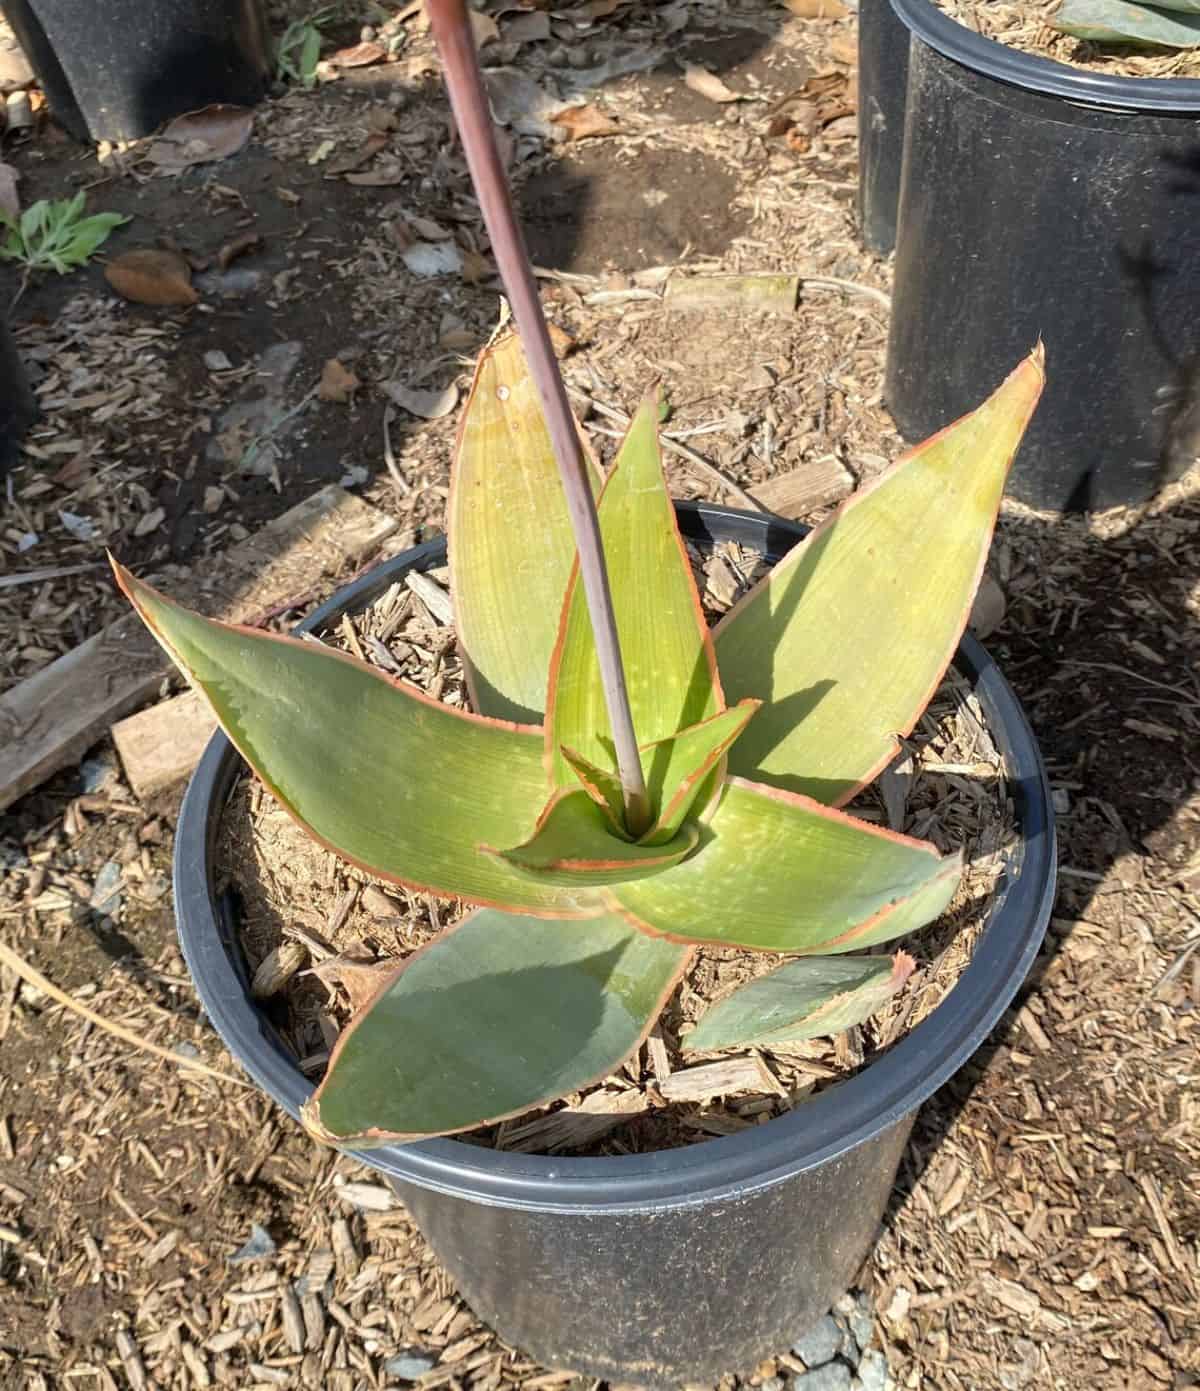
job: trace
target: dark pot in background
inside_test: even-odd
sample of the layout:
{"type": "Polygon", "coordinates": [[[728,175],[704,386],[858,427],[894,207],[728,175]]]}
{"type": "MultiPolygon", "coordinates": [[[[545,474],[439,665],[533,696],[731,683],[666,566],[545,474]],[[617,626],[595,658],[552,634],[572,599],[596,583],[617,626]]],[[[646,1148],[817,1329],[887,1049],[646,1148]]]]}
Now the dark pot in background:
{"type": "Polygon", "coordinates": [[[858,147],[859,169],[858,214],[862,243],[881,257],[891,253],[895,244],[903,148],[909,44],[909,33],[891,7],[890,0],[858,0],[858,147]]]}
{"type": "Polygon", "coordinates": [[[911,34],[892,315],[884,396],[905,438],[919,441],[984,398],[1040,336],[1046,341],[1048,384],[1010,476],[1009,494],[1037,508],[1081,510],[1138,502],[1184,471],[1200,451],[1200,80],[1120,78],[1097,75],[1007,48],[956,23],[927,0],[891,0],[911,34]]]}
{"type": "Polygon", "coordinates": [[[0,482],[17,461],[19,445],[27,428],[37,416],[36,401],[6,319],[0,316],[0,482]]]}
{"type": "Polygon", "coordinates": [[[119,141],[142,138],[174,116],[215,103],[252,105],[263,97],[271,68],[271,50],[262,0],[2,0],[1,6],[36,73],[56,118],[78,139],[119,141]]]}
{"type": "MultiPolygon", "coordinates": [[[[582,1159],[503,1153],[448,1138],[376,1149],[357,1156],[393,1183],[467,1301],[501,1335],[543,1362],[611,1380],[665,1388],[714,1380],[786,1348],[823,1315],[848,1285],[874,1239],[917,1107],[970,1057],[996,1023],[1029,971],[1047,926],[1055,887],[1054,834],[1048,787],[1035,741],[1010,688],[979,644],[965,636],[956,661],[973,686],[1008,765],[1020,841],[972,959],[957,986],[937,1010],[867,1070],[764,1126],[683,1149],[617,1158],[582,1159]]],[[[177,830],[173,886],[181,945],[200,999],[227,1046],[257,1082],[294,1116],[313,1089],[253,999],[231,915],[214,897],[214,854],[221,814],[243,764],[223,735],[211,742],[188,789],[177,830]]],[[[733,539],[778,559],[804,532],[774,518],[682,503],[677,508],[685,534],[704,543],[733,539]]],[[[308,631],[366,606],[406,571],[444,563],[441,539],[395,558],[334,596],[301,626],[308,631]]]]}

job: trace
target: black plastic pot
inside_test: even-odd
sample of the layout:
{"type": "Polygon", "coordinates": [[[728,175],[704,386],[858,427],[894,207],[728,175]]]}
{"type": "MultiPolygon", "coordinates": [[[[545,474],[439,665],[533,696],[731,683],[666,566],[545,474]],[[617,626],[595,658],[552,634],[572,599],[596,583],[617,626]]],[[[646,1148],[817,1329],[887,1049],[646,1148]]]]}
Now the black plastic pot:
{"type": "Polygon", "coordinates": [[[119,141],[144,137],[175,116],[216,103],[252,105],[264,96],[272,63],[263,0],[3,0],[0,5],[26,53],[57,119],[78,139],[119,141]]]}
{"type": "Polygon", "coordinates": [[[977,405],[1041,336],[1047,347],[1048,384],[1010,478],[1009,493],[1035,507],[1080,510],[1141,501],[1187,467],[1200,449],[1200,81],[1121,78],[1095,74],[1007,48],[956,23],[927,0],[891,0],[911,36],[892,313],[885,395],[903,435],[916,441],[977,405]]]}
{"type": "Polygon", "coordinates": [[[36,402],[7,321],[0,315],[0,482],[16,461],[20,442],[29,424],[37,417],[36,402]]]}
{"type": "MultiPolygon", "coordinates": [[[[978,643],[966,637],[956,660],[973,685],[1008,765],[1020,836],[988,924],[958,985],[937,1010],[869,1069],[762,1127],[679,1150],[616,1158],[578,1159],[503,1153],[448,1138],[373,1150],[359,1156],[393,1183],[466,1299],[503,1336],[544,1362],[620,1382],[672,1388],[750,1366],[795,1341],[846,1287],[874,1240],[916,1108],[969,1058],[998,1020],[1031,967],[1048,921],[1054,891],[1054,831],[1048,790],[1037,746],[1011,689],[978,643]]],[[[258,1083],[294,1116],[312,1089],[252,998],[232,923],[213,897],[213,855],[222,810],[242,765],[223,735],[212,741],[188,789],[177,830],[174,886],[180,941],[200,998],[225,1043],[258,1083]]],[[[684,534],[703,542],[733,539],[778,558],[804,533],[788,522],[705,506],[678,505],[684,534]]],[[[405,572],[443,563],[444,543],[440,540],[399,556],[334,596],[302,626],[309,630],[365,606],[405,572]]]]}
{"type": "Polygon", "coordinates": [[[865,247],[880,255],[887,255],[894,249],[902,163],[909,43],[909,32],[894,13],[889,0],[858,0],[858,147],[859,169],[858,208],[860,234],[865,247]]]}

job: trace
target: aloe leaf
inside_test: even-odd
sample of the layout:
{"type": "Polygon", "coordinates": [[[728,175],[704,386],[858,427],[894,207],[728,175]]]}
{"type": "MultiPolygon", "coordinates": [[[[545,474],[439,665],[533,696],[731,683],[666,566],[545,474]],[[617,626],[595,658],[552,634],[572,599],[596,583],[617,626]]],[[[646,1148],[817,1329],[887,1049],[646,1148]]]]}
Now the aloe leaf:
{"type": "Polygon", "coordinates": [[[606,891],[609,899],[647,932],[678,940],[797,954],[837,953],[895,938],[935,918],[951,900],[961,869],[958,856],[942,857],[932,845],[867,824],[802,796],[730,777],[725,783],[719,803],[701,832],[701,845],[689,858],[651,878],[613,885],[606,891]]]}
{"type": "Polygon", "coordinates": [[[481,352],[460,429],[451,483],[448,536],[452,595],[472,703],[479,714],[540,724],[563,599],[575,556],[575,545],[560,478],[539,400],[516,332],[504,330],[481,352]]]}
{"type": "Polygon", "coordinates": [[[706,1011],[696,1029],[682,1040],[684,1051],[709,1050],[738,1046],[792,1043],[833,1035],[864,1021],[904,986],[916,963],[902,951],[893,958],[881,956],[834,958],[808,957],[794,960],[744,985],[706,1011]]]}
{"type": "Polygon", "coordinates": [[[655,824],[640,840],[645,845],[661,844],[673,837],[697,801],[707,777],[740,734],[762,702],[747,700],[666,739],[642,746],[641,754],[652,805],[658,809],[655,824]]]}
{"type": "Polygon", "coordinates": [[[1043,386],[1043,354],[1040,345],[986,403],[908,454],[789,553],[725,618],[714,633],[722,677],[730,701],[757,695],[766,705],[729,754],[731,772],[836,805],[842,804],[886,766],[932,696],[962,634],[982,571],[1009,466],[1043,386]]]}
{"type": "Polygon", "coordinates": [[[410,957],[353,1020],[336,1045],[327,1075],[303,1114],[309,1129],[324,1141],[358,1147],[451,1133],[516,1115],[600,1080],[618,1067],[643,1041],[691,956],[687,948],[645,937],[614,916],[567,923],[481,909],[410,957]]]}
{"type": "Polygon", "coordinates": [[[511,845],[528,837],[545,797],[541,731],[458,712],[350,657],[322,645],[214,622],[180,607],[114,564],[118,581],[169,656],[208,699],[225,732],[285,808],[320,842],[375,874],[415,888],[524,911],[570,915],[600,911],[584,889],[572,892],[526,877],[478,848],[480,841],[511,845]]]}
{"type": "Polygon", "coordinates": [[[560,751],[565,761],[574,772],[579,782],[604,815],[612,828],[624,838],[624,803],[622,787],[618,776],[613,772],[589,761],[576,751],[563,746],[560,751]]]}
{"type": "MultiPolygon", "coordinates": [[[[657,435],[657,396],[644,401],[629,429],[597,506],[630,702],[639,745],[665,738],[724,709],[711,642],[664,479],[657,435]]],[[[613,766],[611,736],[597,657],[582,586],[574,572],[566,596],[548,695],[546,727],[548,764],[553,786],[573,786],[576,778],[559,750],[564,744],[598,766],[613,766]]]]}
{"type": "Polygon", "coordinates": [[[1169,4],[1167,0],[1159,0],[1166,9],[1175,10],[1175,14],[1163,13],[1158,9],[1119,0],[1064,0],[1063,6],[1046,21],[1052,28],[1075,37],[1101,43],[1120,43],[1178,48],[1200,47],[1200,16],[1195,5],[1169,4]]]}
{"type": "Polygon", "coordinates": [[[557,792],[547,805],[532,836],[522,844],[506,850],[484,845],[484,851],[541,880],[566,885],[602,885],[639,878],[678,863],[695,849],[701,835],[695,826],[683,827],[667,844],[653,845],[633,843],[614,834],[610,821],[585,790],[576,789],[557,792]]]}

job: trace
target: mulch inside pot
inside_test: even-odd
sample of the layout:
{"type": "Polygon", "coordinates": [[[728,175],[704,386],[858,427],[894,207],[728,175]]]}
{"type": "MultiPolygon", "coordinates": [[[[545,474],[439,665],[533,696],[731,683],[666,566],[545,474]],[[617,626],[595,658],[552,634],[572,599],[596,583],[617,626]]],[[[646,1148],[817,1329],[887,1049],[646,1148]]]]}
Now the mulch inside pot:
{"type": "Polygon", "coordinates": [[[1060,6],[1060,0],[1009,0],[1005,3],[995,3],[991,0],[932,0],[938,7],[961,24],[1014,49],[1106,75],[1154,78],[1200,78],[1200,50],[1182,50],[1126,44],[1102,44],[1066,35],[1051,27],[1051,19],[1060,6]]]}
{"type": "MultiPolygon", "coordinates": [[[[832,1038],[772,1049],[748,1048],[681,1054],[680,1041],[713,1001],[784,961],[782,955],[702,947],[642,1050],[605,1081],[544,1108],[461,1137],[471,1142],[522,1151],[616,1154],[678,1147],[759,1124],[866,1065],[933,1010],[958,979],[982,930],[999,875],[1017,840],[1002,762],[967,683],[951,669],[892,772],[860,796],[850,809],[865,819],[932,840],[943,850],[963,846],[969,865],[951,908],[939,921],[907,940],[875,948],[888,954],[903,946],[918,962],[909,985],[864,1025],[832,1038]]],[[[218,884],[232,886],[239,900],[244,949],[266,1006],[309,1077],[322,1076],[331,1046],[350,1015],[348,998],[337,982],[337,957],[361,961],[400,960],[470,910],[468,905],[379,882],[314,843],[254,778],[242,780],[222,820],[218,884]]],[[[365,614],[343,618],[321,638],[455,705],[468,704],[440,571],[395,584],[365,614]]],[[[710,623],[736,600],[765,567],[760,555],[724,542],[707,555],[691,552],[710,623]]]]}

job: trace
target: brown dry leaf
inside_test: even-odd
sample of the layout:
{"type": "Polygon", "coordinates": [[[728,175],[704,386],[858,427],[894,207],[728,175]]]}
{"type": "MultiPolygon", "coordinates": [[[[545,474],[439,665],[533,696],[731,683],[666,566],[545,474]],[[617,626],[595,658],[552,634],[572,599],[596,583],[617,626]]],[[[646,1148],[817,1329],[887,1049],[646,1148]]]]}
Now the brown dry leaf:
{"type": "Polygon", "coordinates": [[[839,35],[829,40],[827,47],[828,54],[833,61],[851,66],[856,65],[858,58],[857,41],[849,35],[839,35]]]}
{"type": "Polygon", "coordinates": [[[505,20],[503,34],[505,41],[518,44],[548,40],[552,32],[549,14],[539,11],[525,11],[505,20]]]}
{"type": "Polygon", "coordinates": [[[358,186],[371,187],[391,187],[404,182],[405,174],[403,167],[397,165],[356,173],[349,173],[344,176],[345,182],[358,186]]]}
{"type": "Polygon", "coordinates": [[[718,77],[704,68],[693,64],[684,64],[684,81],[689,88],[711,101],[722,104],[740,100],[740,95],[734,92],[718,77]]]}
{"type": "Polygon", "coordinates": [[[490,278],[496,273],[491,261],[480,253],[473,250],[468,250],[463,253],[462,260],[461,274],[464,282],[470,285],[477,285],[490,278]]]}
{"type": "Polygon", "coordinates": [[[500,32],[497,22],[489,15],[472,8],[469,12],[472,31],[477,47],[482,48],[489,43],[499,40],[500,32]]]}
{"type": "Polygon", "coordinates": [[[337,51],[326,60],[330,66],[342,69],[364,67],[383,61],[387,56],[387,49],[377,42],[367,41],[337,51]]]}
{"type": "Polygon", "coordinates": [[[362,146],[356,151],[344,155],[332,161],[326,166],[325,173],[326,177],[337,177],[358,169],[368,162],[388,144],[388,135],[380,131],[373,131],[366,138],[362,146]]]}
{"type": "Polygon", "coordinates": [[[171,121],[150,147],[146,157],[164,169],[178,171],[196,164],[226,159],[241,150],[249,138],[253,123],[253,112],[240,106],[216,104],[180,116],[171,121]]]}
{"type": "Polygon", "coordinates": [[[397,405],[417,417],[430,420],[442,418],[453,411],[458,401],[458,388],[453,382],[443,390],[409,387],[399,383],[391,382],[383,385],[384,393],[397,405]]]}
{"type": "Polygon", "coordinates": [[[159,306],[184,306],[196,304],[199,298],[191,283],[191,270],[186,260],[178,253],[164,250],[142,249],[127,252],[108,262],[104,272],[106,280],[122,297],[136,303],[159,306]]]}
{"type": "Polygon", "coordinates": [[[6,163],[0,163],[0,213],[15,219],[20,216],[20,201],[17,189],[18,172],[10,165],[6,163]]]}
{"type": "Polygon", "coordinates": [[[800,18],[837,19],[845,17],[849,12],[841,0],[783,0],[784,5],[794,15],[800,18]]]}
{"type": "Polygon", "coordinates": [[[617,121],[594,105],[568,107],[550,116],[550,121],[566,130],[568,142],[576,142],[584,139],[619,134],[621,129],[617,121]]]}
{"type": "Polygon", "coordinates": [[[318,389],[318,395],[321,400],[342,403],[349,401],[354,393],[361,385],[361,381],[336,358],[331,358],[324,364],[318,389]]]}
{"type": "Polygon", "coordinates": [[[233,261],[252,250],[260,249],[263,241],[261,234],[257,232],[247,232],[238,236],[221,246],[217,255],[217,264],[222,271],[227,270],[233,261]]]}
{"type": "Polygon", "coordinates": [[[593,22],[611,15],[623,6],[629,0],[590,0],[590,3],[581,6],[572,12],[572,19],[582,19],[593,22]]]}

